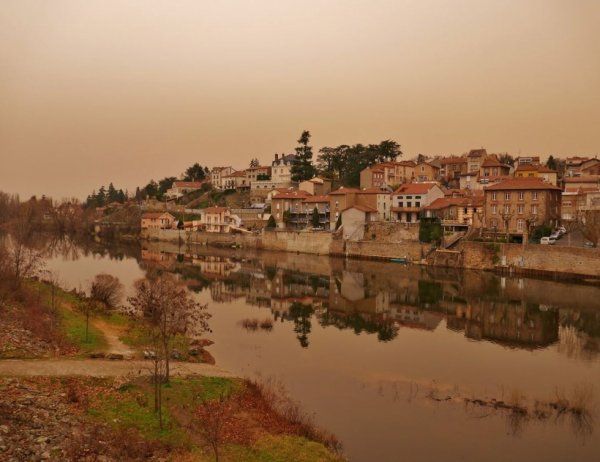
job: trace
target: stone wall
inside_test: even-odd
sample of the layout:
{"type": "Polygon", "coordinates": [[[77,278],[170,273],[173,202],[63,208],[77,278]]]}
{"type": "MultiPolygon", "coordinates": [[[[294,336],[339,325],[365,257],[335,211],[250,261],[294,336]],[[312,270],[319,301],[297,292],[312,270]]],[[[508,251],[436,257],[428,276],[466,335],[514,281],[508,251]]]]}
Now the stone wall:
{"type": "Polygon", "coordinates": [[[476,269],[493,269],[497,267],[502,267],[525,274],[546,273],[550,275],[560,273],[566,275],[600,277],[600,249],[594,249],[560,246],[550,246],[535,244],[500,244],[477,242],[462,242],[458,249],[463,251],[463,264],[465,268],[476,269]]]}
{"type": "Polygon", "coordinates": [[[393,222],[377,221],[375,222],[370,222],[366,224],[364,233],[365,239],[379,240],[380,242],[393,243],[403,242],[407,240],[417,240],[419,233],[419,223],[409,224],[393,222]]]}
{"type": "Polygon", "coordinates": [[[419,262],[424,254],[423,246],[417,241],[407,241],[395,243],[390,243],[375,241],[361,241],[355,242],[347,241],[345,247],[345,256],[352,258],[370,258],[379,259],[402,258],[406,258],[414,262],[419,262]]]}

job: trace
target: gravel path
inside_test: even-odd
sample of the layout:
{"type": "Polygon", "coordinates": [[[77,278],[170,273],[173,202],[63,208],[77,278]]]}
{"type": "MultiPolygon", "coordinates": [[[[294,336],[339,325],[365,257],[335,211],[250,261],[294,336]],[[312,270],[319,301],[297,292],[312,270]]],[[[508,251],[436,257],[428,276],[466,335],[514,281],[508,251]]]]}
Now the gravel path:
{"type": "MultiPolygon", "coordinates": [[[[73,359],[50,359],[48,360],[0,360],[0,376],[86,376],[99,377],[122,376],[130,374],[138,375],[142,374],[147,375],[151,374],[152,362],[143,360],[119,361],[88,359],[77,360],[73,359]]],[[[171,362],[171,374],[176,375],[199,375],[223,377],[235,377],[231,373],[216,366],[202,363],[171,362]]]]}

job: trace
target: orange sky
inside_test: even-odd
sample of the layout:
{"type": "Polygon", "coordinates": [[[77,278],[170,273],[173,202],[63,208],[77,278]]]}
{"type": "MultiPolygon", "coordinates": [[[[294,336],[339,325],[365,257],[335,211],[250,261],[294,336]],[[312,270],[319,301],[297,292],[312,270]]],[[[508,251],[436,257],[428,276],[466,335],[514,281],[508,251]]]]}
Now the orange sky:
{"type": "Polygon", "coordinates": [[[178,174],[191,163],[245,167],[252,156],[267,163],[275,152],[291,151],[302,129],[311,130],[314,146],[377,142],[391,137],[401,143],[406,155],[460,153],[481,145],[492,152],[569,155],[600,154],[600,2],[596,0],[329,0],[317,1],[255,0],[137,0],[1,0],[0,15],[0,189],[27,195],[45,193],[58,198],[73,195],[82,197],[104,182],[130,189],[153,178],[178,174]]]}

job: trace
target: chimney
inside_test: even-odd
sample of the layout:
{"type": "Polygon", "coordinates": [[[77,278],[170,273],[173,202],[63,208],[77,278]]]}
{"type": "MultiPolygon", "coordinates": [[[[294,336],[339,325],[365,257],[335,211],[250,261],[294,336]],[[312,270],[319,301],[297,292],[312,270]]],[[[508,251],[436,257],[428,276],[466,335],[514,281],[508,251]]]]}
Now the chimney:
{"type": "Polygon", "coordinates": [[[276,152],[275,157],[275,161],[277,161],[279,156],[276,152]]]}

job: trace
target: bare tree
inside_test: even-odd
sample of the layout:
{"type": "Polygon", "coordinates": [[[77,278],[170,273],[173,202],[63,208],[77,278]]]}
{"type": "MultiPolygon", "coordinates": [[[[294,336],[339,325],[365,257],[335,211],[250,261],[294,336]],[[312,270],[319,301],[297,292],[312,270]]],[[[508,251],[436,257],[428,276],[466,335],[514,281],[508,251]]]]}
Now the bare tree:
{"type": "Polygon", "coordinates": [[[225,433],[225,427],[235,414],[235,407],[236,401],[228,396],[226,393],[221,393],[217,399],[203,401],[197,408],[196,417],[202,422],[199,426],[200,432],[205,440],[211,447],[214,453],[215,461],[219,462],[219,450],[224,441],[225,433]]]}
{"type": "Polygon", "coordinates": [[[124,286],[117,277],[107,274],[103,273],[96,275],[90,284],[90,298],[105,305],[106,307],[111,308],[117,307],[120,303],[123,297],[124,291],[124,286]]]}
{"type": "Polygon", "coordinates": [[[600,243],[600,210],[586,210],[581,212],[580,226],[583,236],[589,241],[597,248],[600,243]]]}
{"type": "Polygon", "coordinates": [[[195,300],[185,286],[178,283],[174,276],[166,274],[153,280],[147,279],[138,280],[135,284],[135,295],[128,299],[136,315],[144,318],[147,322],[152,338],[157,337],[159,341],[159,347],[165,362],[165,382],[169,381],[169,371],[170,357],[172,353],[173,340],[178,335],[183,335],[189,337],[198,337],[203,333],[209,331],[208,322],[210,315],[206,310],[207,306],[199,303],[195,300]]]}

